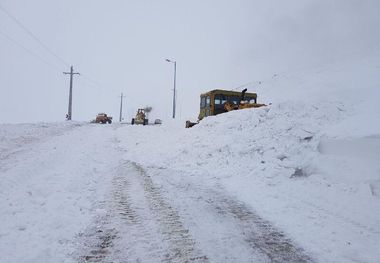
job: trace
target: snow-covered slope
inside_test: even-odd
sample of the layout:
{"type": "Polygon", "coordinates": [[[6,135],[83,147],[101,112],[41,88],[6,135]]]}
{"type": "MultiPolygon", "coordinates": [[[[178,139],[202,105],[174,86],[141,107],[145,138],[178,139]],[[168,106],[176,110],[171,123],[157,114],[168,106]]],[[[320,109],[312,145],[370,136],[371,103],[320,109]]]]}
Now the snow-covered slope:
{"type": "Polygon", "coordinates": [[[300,73],[297,77],[280,74],[258,86],[262,101],[273,103],[269,107],[237,111],[207,118],[191,129],[184,130],[182,123],[172,122],[160,127],[130,127],[124,140],[128,153],[124,156],[154,170],[169,169],[177,174],[195,177],[204,184],[220,184],[239,199],[249,204],[252,208],[286,232],[323,262],[377,262],[380,258],[378,250],[380,243],[380,109],[378,101],[380,97],[380,64],[376,64],[374,59],[362,59],[362,63],[343,65],[300,73]]]}
{"type": "Polygon", "coordinates": [[[74,238],[81,234],[91,222],[96,214],[94,210],[94,204],[102,200],[106,188],[112,178],[104,176],[116,167],[118,162],[113,148],[109,153],[110,141],[110,136],[103,137],[102,127],[91,126],[78,123],[43,123],[39,124],[0,125],[1,142],[0,167],[0,248],[1,262],[73,262],[67,255],[78,248],[74,238]]]}
{"type": "Polygon", "coordinates": [[[288,258],[311,259],[321,262],[380,262],[380,130],[379,105],[380,61],[375,57],[358,61],[292,73],[279,73],[256,86],[261,102],[272,103],[266,107],[236,111],[206,118],[191,129],[184,129],[184,121],[167,121],[162,125],[137,126],[125,125],[94,125],[79,123],[0,125],[0,242],[0,254],[5,262],[65,262],[110,260],[117,262],[127,258],[137,261],[174,260],[195,259],[201,262],[267,262],[274,257],[280,261],[288,258]],[[290,255],[276,250],[284,244],[294,253],[290,255]]]}

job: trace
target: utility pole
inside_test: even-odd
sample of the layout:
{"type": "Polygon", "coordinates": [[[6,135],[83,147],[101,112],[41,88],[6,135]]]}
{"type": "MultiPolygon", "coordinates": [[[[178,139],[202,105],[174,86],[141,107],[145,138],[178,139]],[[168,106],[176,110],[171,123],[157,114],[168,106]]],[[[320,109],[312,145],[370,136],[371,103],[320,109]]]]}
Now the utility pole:
{"type": "Polygon", "coordinates": [[[120,98],[121,98],[120,105],[120,109],[119,122],[122,122],[122,113],[123,99],[125,96],[123,96],[123,93],[121,93],[120,98]]]}
{"type": "Polygon", "coordinates": [[[173,119],[175,119],[176,109],[176,60],[174,63],[174,83],[173,98],[173,119]]]}
{"type": "Polygon", "coordinates": [[[173,119],[175,119],[176,109],[176,61],[171,61],[173,60],[166,59],[166,61],[174,64],[174,81],[173,98],[173,119]]]}
{"type": "Polygon", "coordinates": [[[77,72],[73,72],[73,66],[71,66],[71,68],[70,72],[63,72],[63,74],[70,74],[70,81],[69,98],[68,112],[65,119],[70,120],[72,119],[72,98],[73,80],[73,75],[77,74],[79,75],[81,74],[77,72]]]}

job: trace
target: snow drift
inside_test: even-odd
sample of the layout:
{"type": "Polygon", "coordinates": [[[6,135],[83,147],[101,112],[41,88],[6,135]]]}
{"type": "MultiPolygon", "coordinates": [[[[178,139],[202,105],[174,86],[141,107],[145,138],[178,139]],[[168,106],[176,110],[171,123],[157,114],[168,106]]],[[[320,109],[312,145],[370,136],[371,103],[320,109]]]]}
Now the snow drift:
{"type": "Polygon", "coordinates": [[[361,60],[349,66],[340,64],[317,70],[311,70],[292,75],[278,75],[258,85],[260,102],[273,102],[269,107],[243,110],[206,118],[193,128],[185,130],[182,123],[170,122],[160,128],[150,127],[142,130],[132,127],[123,141],[128,151],[125,156],[154,170],[169,169],[179,175],[193,176],[205,184],[215,182],[223,185],[230,193],[236,196],[286,232],[323,262],[339,262],[346,261],[375,262],[379,260],[380,232],[380,195],[380,120],[378,116],[380,110],[378,99],[380,94],[378,85],[380,65],[375,58],[361,60]]]}

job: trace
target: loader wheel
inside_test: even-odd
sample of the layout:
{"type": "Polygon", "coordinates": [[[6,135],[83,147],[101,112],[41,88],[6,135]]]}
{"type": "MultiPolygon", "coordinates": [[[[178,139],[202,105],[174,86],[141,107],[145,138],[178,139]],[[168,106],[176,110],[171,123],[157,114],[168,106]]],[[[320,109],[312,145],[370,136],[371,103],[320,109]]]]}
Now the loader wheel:
{"type": "Polygon", "coordinates": [[[108,123],[111,124],[112,122],[112,120],[108,120],[108,123]]]}
{"type": "Polygon", "coordinates": [[[134,117],[133,119],[132,117],[131,125],[134,125],[135,121],[134,117]]]}

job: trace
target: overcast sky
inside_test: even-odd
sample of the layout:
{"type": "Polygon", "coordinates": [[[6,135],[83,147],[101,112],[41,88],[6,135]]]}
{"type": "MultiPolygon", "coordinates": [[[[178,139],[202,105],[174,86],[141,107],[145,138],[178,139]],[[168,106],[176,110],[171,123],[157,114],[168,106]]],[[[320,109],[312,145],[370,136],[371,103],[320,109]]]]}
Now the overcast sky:
{"type": "MultiPolygon", "coordinates": [[[[43,0],[0,0],[0,6],[12,15],[60,58],[55,57],[45,49],[0,8],[0,68],[1,84],[0,107],[1,113],[0,122],[60,121],[65,119],[68,101],[69,77],[61,72],[68,71],[70,64],[83,75],[74,77],[73,119],[83,121],[93,119],[98,112],[106,112],[118,119],[120,96],[121,91],[125,94],[124,117],[128,121],[138,108],[149,105],[153,107],[152,118],[170,119],[172,107],[173,64],[166,62],[166,58],[177,60],[178,117],[197,116],[200,93],[217,88],[233,89],[245,83],[259,80],[280,72],[294,72],[301,69],[321,66],[350,57],[369,55],[380,48],[380,1],[352,0],[280,0],[276,1],[236,0],[193,0],[189,1],[169,0],[108,0],[67,0],[63,1],[43,0]]],[[[250,87],[250,91],[255,92],[254,87],[250,87]]]]}

